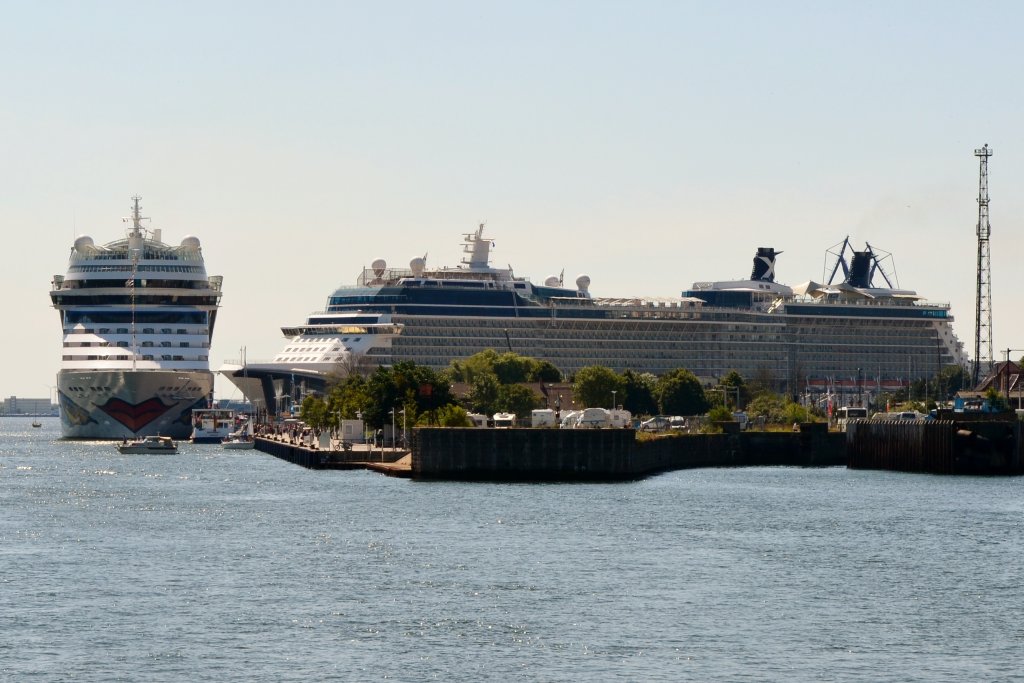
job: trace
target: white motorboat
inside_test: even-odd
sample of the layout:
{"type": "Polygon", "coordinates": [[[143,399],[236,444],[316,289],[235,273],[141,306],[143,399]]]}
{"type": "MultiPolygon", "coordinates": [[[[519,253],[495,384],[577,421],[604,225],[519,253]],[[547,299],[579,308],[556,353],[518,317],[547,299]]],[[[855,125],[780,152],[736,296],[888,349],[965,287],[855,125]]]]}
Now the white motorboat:
{"type": "Polygon", "coordinates": [[[253,449],[255,445],[255,441],[251,431],[250,423],[247,420],[238,430],[229,434],[221,443],[224,449],[235,449],[242,450],[253,449]]]}
{"type": "Polygon", "coordinates": [[[151,435],[130,441],[126,440],[116,446],[121,454],[145,454],[149,453],[158,454],[173,454],[177,453],[177,443],[169,436],[151,435]]]}

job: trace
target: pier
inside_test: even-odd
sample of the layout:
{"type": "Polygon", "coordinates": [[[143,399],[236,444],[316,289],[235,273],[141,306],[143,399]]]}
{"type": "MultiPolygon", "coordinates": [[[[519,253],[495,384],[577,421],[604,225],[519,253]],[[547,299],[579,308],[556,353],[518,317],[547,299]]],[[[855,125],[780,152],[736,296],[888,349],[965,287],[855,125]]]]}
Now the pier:
{"type": "Polygon", "coordinates": [[[663,472],[688,468],[769,466],[829,467],[846,465],[846,435],[827,431],[826,424],[802,424],[799,432],[740,432],[735,425],[722,434],[678,434],[638,440],[633,429],[535,429],[415,428],[411,450],[380,448],[357,445],[348,450],[323,450],[285,436],[257,438],[256,449],[310,469],[369,469],[389,475],[419,479],[515,481],[612,481],[637,479],[663,472]]]}
{"type": "Polygon", "coordinates": [[[852,469],[876,469],[937,474],[985,475],[1024,475],[1021,453],[1021,423],[1012,416],[1006,419],[981,419],[961,414],[959,418],[908,421],[858,420],[847,426],[848,467],[852,469]]]}

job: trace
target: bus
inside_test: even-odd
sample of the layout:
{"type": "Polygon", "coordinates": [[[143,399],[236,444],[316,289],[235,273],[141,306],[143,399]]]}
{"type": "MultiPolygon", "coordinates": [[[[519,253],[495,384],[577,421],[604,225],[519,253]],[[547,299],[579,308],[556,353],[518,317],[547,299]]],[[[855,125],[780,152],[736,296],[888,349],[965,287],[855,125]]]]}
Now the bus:
{"type": "Polygon", "coordinates": [[[868,418],[868,413],[867,408],[861,407],[841,407],[836,412],[836,421],[838,429],[845,431],[848,421],[858,419],[868,418]]]}

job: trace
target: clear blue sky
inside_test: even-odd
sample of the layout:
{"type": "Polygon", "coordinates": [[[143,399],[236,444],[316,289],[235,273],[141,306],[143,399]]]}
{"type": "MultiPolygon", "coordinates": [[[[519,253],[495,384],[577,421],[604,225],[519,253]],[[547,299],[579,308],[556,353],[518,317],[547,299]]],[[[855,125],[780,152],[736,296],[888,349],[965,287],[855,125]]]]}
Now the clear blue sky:
{"type": "MultiPolygon", "coordinates": [[[[466,2],[288,3],[0,2],[0,141],[0,221],[7,244],[2,286],[7,297],[0,396],[44,397],[58,370],[62,333],[47,296],[52,275],[64,272],[76,233],[105,242],[121,237],[132,194],[142,194],[145,213],[172,244],[191,233],[201,238],[209,272],[224,276],[224,298],[211,356],[214,369],[247,346],[250,360],[270,358],[282,345],[280,326],[299,322],[378,256],[397,266],[427,252],[429,265],[452,265],[460,259],[459,235],[486,219],[495,261],[537,281],[564,269],[568,279],[587,272],[595,296],[677,295],[694,281],[746,277],[756,246],[779,248],[778,280],[791,284],[821,278],[827,249],[847,236],[892,252],[900,285],[952,305],[957,335],[973,350],[978,165],[972,150],[988,142],[996,151],[990,163],[995,348],[1024,348],[1024,326],[1016,312],[1024,173],[1023,6],[1018,3],[860,2],[466,2]]],[[[218,381],[219,397],[231,396],[231,385],[218,381]]]]}

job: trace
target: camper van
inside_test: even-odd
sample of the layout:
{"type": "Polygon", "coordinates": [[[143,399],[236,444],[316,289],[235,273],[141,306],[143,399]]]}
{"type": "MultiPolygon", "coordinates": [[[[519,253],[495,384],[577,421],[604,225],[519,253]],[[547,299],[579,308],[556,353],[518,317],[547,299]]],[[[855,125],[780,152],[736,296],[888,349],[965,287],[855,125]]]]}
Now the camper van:
{"type": "Polygon", "coordinates": [[[512,413],[495,413],[493,416],[493,423],[495,428],[508,428],[515,427],[516,415],[512,413]]]}
{"type": "Polygon", "coordinates": [[[467,415],[473,424],[473,427],[478,428],[486,428],[488,425],[488,419],[486,415],[473,413],[470,413],[467,415]]]}

